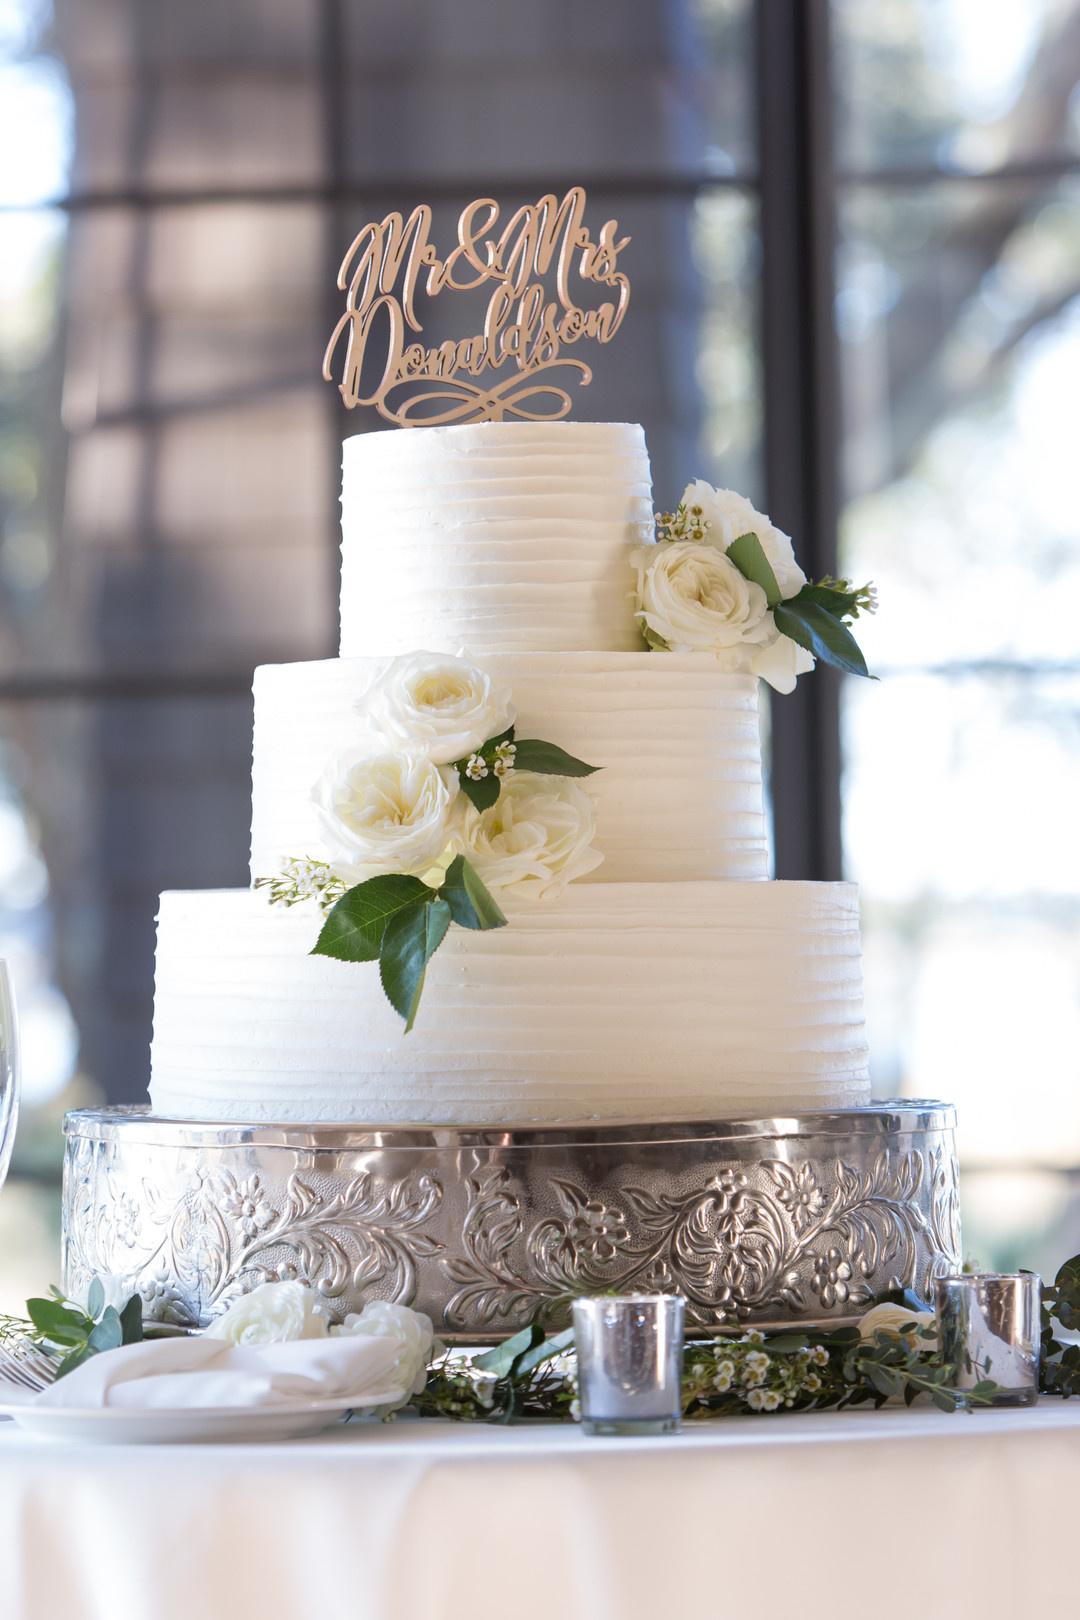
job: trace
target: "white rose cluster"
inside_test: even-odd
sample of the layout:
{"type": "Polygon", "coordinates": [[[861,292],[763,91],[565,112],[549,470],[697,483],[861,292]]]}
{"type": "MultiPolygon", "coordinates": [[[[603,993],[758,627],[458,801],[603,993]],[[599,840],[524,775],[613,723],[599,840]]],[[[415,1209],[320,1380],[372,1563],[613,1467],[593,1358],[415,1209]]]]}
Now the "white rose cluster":
{"type": "Polygon", "coordinates": [[[348,1315],[343,1324],[330,1330],[333,1335],[367,1336],[392,1340],[398,1348],[393,1370],[393,1381],[412,1394],[420,1394],[426,1385],[428,1368],[433,1358],[442,1351],[442,1345],[435,1339],[433,1325],[429,1317],[408,1307],[376,1299],[365,1304],[361,1312],[348,1315]]]}
{"type": "Polygon", "coordinates": [[[312,1290],[296,1280],[262,1283],[237,1299],[205,1330],[205,1336],[223,1340],[234,1346],[255,1346],[327,1337],[330,1324],[325,1310],[312,1290]]]}
{"type": "Polygon", "coordinates": [[[777,629],[763,589],[745,577],[726,555],[727,548],[744,533],[755,533],[771,566],[784,600],[797,594],[807,579],[795,560],[791,539],[735,491],[717,490],[700,479],[687,487],[681,502],[689,510],[700,509],[703,539],[675,539],[636,548],[630,557],[636,574],[637,615],[648,640],[677,652],[710,651],[725,672],[755,674],[783,693],[793,690],[797,676],[813,668],[813,656],[777,629]]]}
{"type": "Polygon", "coordinates": [[[595,814],[590,796],[570,779],[509,771],[504,760],[500,798],[489,810],[479,813],[462,793],[455,762],[469,758],[515,722],[515,712],[508,688],[463,658],[420,652],[392,659],[361,704],[361,721],[369,742],[331,760],[312,792],[327,865],[352,884],[387,872],[433,878],[459,852],[473,864],[487,886],[533,898],[553,898],[575,877],[593,869],[603,857],[590,847],[595,833],[595,814]]]}
{"type": "Polygon", "coordinates": [[[342,1325],[331,1327],[325,1309],[311,1289],[297,1280],[268,1281],[239,1297],[205,1331],[206,1336],[237,1346],[258,1346],[343,1335],[391,1339],[398,1345],[393,1371],[394,1382],[412,1394],[419,1394],[426,1384],[428,1367],[435,1355],[442,1352],[429,1317],[404,1306],[380,1300],[367,1302],[361,1312],[348,1315],[342,1325]]]}

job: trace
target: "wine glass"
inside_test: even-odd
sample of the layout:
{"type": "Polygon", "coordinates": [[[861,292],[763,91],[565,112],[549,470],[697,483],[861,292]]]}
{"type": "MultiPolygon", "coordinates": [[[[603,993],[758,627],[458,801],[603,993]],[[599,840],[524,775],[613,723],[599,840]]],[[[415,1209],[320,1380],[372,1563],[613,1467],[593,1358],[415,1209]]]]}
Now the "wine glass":
{"type": "Polygon", "coordinates": [[[2,1187],[9,1167],[18,1113],[19,1081],[19,1055],[17,1022],[14,996],[9,969],[5,962],[0,961],[0,1187],[2,1187]]]}

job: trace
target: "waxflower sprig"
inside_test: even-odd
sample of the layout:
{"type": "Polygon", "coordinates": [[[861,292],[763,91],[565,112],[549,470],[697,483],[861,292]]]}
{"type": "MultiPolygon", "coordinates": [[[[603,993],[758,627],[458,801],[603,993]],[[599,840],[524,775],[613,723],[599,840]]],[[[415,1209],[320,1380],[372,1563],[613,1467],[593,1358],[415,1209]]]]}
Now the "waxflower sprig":
{"type": "Polygon", "coordinates": [[[516,713],[509,690],[493,673],[457,657],[420,652],[390,660],[357,708],[357,739],[328,762],[311,795],[323,847],[318,857],[287,859],[276,874],[255,879],[272,903],[288,907],[311,900],[324,912],[325,921],[312,953],[350,962],[378,962],[382,989],[410,1032],[414,1025],[428,965],[453,925],[481,931],[504,927],[507,920],[492,892],[505,891],[541,901],[556,897],[568,883],[594,869],[603,857],[594,847],[595,805],[577,782],[598,769],[548,741],[516,736],[516,713]]]}
{"type": "Polygon", "coordinates": [[[829,578],[810,582],[796,562],[790,538],[740,495],[699,481],[689,486],[675,511],[657,514],[655,544],[636,548],[631,559],[636,572],[637,615],[645,642],[656,651],[711,651],[725,671],[757,674],[780,692],[791,692],[798,675],[811,669],[816,658],[852,674],[869,675],[864,657],[848,627],[863,613],[874,613],[877,603],[875,588],[829,578]]]}

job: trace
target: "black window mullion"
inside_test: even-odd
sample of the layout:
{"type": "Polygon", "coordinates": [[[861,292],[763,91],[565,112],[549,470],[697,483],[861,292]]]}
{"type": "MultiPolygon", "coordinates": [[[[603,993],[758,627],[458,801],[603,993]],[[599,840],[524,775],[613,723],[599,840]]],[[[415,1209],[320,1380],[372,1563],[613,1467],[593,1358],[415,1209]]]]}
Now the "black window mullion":
{"type": "MultiPolygon", "coordinates": [[[[837,572],[839,428],[837,364],[833,321],[835,206],[833,176],[827,0],[759,0],[757,15],[758,124],[761,182],[762,299],[761,304],[765,474],[769,509],[776,522],[794,536],[799,561],[811,578],[837,572]]],[[[800,680],[794,693],[777,698],[771,707],[773,815],[777,877],[830,880],[841,876],[839,680],[832,670],[819,667],[811,680],[800,680]]]]}

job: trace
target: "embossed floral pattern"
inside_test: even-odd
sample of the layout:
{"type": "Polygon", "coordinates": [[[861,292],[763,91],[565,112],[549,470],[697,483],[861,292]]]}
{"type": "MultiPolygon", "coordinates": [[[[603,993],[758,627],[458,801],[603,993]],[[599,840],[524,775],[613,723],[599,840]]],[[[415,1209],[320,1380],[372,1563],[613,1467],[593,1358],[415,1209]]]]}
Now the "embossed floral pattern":
{"type": "Polygon", "coordinates": [[[257,1175],[252,1175],[237,1183],[223,1201],[224,1211],[233,1217],[244,1237],[249,1240],[254,1238],[277,1218],[277,1212],[271,1207],[257,1175]]]}
{"type": "Polygon", "coordinates": [[[595,1200],[588,1200],[570,1225],[571,1240],[583,1253],[602,1261],[610,1261],[629,1240],[629,1231],[622,1212],[595,1200]]]}
{"type": "Polygon", "coordinates": [[[852,1267],[839,1248],[832,1246],[822,1255],[813,1257],[813,1286],[826,1309],[847,1302],[852,1293],[852,1267]]]}
{"type": "Polygon", "coordinates": [[[652,1149],[607,1171],[555,1157],[545,1165],[494,1149],[464,1176],[433,1154],[421,1171],[414,1155],[381,1150],[364,1166],[355,1154],[238,1150],[229,1169],[206,1155],[122,1144],[69,1137],[66,1185],[64,1286],[75,1296],[97,1273],[119,1277],[143,1294],[150,1317],[189,1326],[205,1322],[237,1297],[269,1279],[301,1280],[316,1289],[336,1318],[376,1297],[423,1308],[444,1333],[508,1331],[539,1317],[550,1327],[564,1323],[573,1294],[608,1289],[677,1290],[687,1296],[689,1321],[705,1329],[853,1311],[902,1277],[923,1295],[960,1260],[956,1165],[948,1137],[937,1131],[916,1148],[862,1152],[847,1161],[805,1149],[797,1162],[703,1159],[697,1168],[671,1166],[652,1149]]]}
{"type": "Polygon", "coordinates": [[[777,1161],[772,1167],[777,1184],[777,1197],[782,1206],[787,1210],[797,1228],[803,1227],[808,1220],[820,1215],[825,1205],[825,1198],[815,1179],[813,1168],[809,1163],[803,1163],[796,1170],[777,1161]]]}

